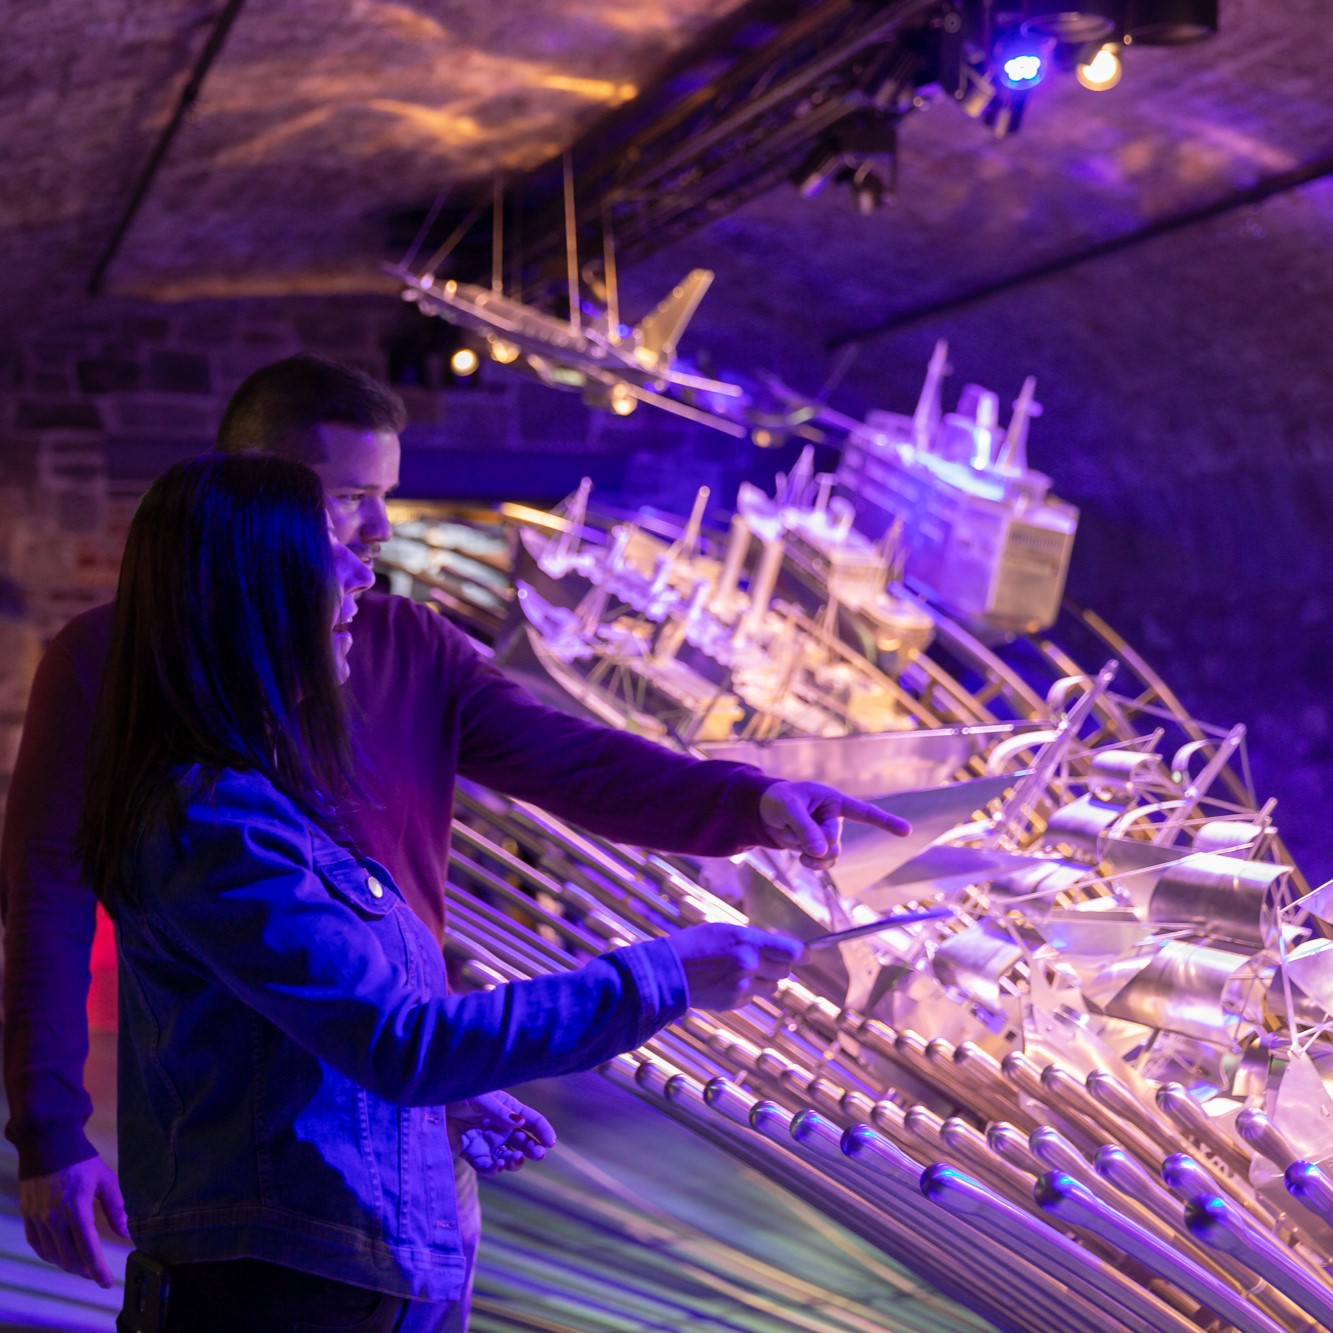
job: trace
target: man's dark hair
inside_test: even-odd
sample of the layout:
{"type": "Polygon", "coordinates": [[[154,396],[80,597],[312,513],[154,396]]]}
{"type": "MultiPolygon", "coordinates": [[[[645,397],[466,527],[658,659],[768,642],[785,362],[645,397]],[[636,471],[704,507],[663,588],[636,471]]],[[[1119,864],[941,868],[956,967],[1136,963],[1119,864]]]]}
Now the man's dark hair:
{"type": "Polygon", "coordinates": [[[126,866],[142,829],[160,814],[170,822],[181,812],[181,771],[199,764],[203,783],[223,768],[263,774],[310,818],[337,835],[337,803],[356,790],[344,697],[338,677],[332,631],[339,601],[320,479],[308,467],[288,459],[212,453],[175,465],[152,485],[132,521],[120,572],[113,632],[96,715],[79,843],[85,875],[105,903],[134,893],[126,866]]]}
{"type": "Polygon", "coordinates": [[[323,461],[318,429],[322,425],[344,425],[364,430],[401,432],[407,420],[402,398],[361,370],[309,354],[298,354],[260,368],[244,380],[228,402],[219,428],[217,448],[224,453],[263,452],[308,463],[323,461]]]}

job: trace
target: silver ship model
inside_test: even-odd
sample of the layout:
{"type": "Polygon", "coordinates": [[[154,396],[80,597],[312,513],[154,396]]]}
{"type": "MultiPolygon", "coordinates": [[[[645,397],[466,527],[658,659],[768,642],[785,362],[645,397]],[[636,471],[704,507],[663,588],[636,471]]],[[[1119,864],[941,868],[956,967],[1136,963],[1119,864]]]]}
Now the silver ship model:
{"type": "MultiPolygon", "coordinates": [[[[685,522],[595,520],[585,486],[554,516],[518,512],[517,593],[500,653],[564,705],[700,753],[744,759],[782,777],[828,780],[908,817],[915,831],[906,841],[851,826],[832,872],[809,872],[787,853],[757,851],[720,862],[659,856],[605,843],[528,806],[476,789],[460,794],[449,950],[467,983],[480,986],[571,966],[603,949],[702,920],[753,920],[809,939],[906,913],[907,921],[809,952],[777,997],[725,1015],[693,1015],[603,1072],[880,1249],[998,1329],[1309,1330],[1333,1327],[1333,1043],[1333,884],[1312,890],[1285,851],[1270,803],[1250,790],[1241,726],[1224,732],[1192,719],[1150,667],[1091,611],[1056,618],[1077,517],[1021,457],[1034,388],[1025,385],[1002,449],[992,403],[978,390],[949,418],[934,411],[945,353],[939,348],[917,415],[850,424],[837,475],[815,478],[804,460],[770,497],[745,491],[725,537],[704,539],[702,498],[685,522]],[[969,562],[938,541],[941,513],[972,546],[969,562]]],[[[430,564],[434,527],[417,522],[385,553],[404,586],[430,564]]]]}

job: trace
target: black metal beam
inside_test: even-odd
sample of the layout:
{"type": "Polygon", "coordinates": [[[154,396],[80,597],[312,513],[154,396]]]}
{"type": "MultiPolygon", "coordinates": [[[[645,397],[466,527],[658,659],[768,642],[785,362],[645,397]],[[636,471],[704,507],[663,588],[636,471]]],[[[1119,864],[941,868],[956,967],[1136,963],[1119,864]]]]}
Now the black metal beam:
{"type": "MultiPolygon", "coordinates": [[[[644,255],[720,217],[789,175],[831,124],[870,100],[862,85],[904,33],[947,9],[946,0],[831,0],[811,6],[762,0],[743,9],[729,28],[720,54],[717,30],[710,31],[665,79],[585,134],[572,148],[580,233],[598,235],[609,208],[618,253],[627,258],[644,255]],[[721,56],[732,61],[720,74],[711,74],[721,56]],[[685,91],[692,78],[703,82],[685,91]]],[[[525,287],[540,287],[545,269],[555,270],[565,247],[557,164],[549,163],[529,174],[519,186],[525,218],[525,287]]]]}
{"type": "Polygon", "coordinates": [[[143,170],[137,180],[129,200],[89,278],[88,293],[96,296],[102,289],[106,275],[124,240],[186,115],[197,99],[205,78],[221,49],[246,0],[228,0],[214,22],[207,40],[180,95],[172,115],[156,142],[143,170]]]}

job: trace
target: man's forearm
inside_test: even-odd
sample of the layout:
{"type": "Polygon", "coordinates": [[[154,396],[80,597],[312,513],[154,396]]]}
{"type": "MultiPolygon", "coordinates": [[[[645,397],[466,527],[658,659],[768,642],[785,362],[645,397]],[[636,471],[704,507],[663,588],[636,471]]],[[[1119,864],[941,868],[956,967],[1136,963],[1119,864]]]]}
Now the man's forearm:
{"type": "MultiPolygon", "coordinates": [[[[58,638],[41,661],[33,683],[24,730],[8,794],[0,856],[0,910],[5,918],[5,1005],[4,1064],[11,1119],[6,1132],[19,1149],[21,1177],[44,1176],[95,1154],[83,1131],[92,1106],[82,1083],[88,1048],[86,1005],[90,979],[89,958],[96,925],[96,899],[82,879],[74,843],[81,809],[85,755],[91,728],[91,686],[81,675],[74,656],[58,638]]],[[[96,628],[93,611],[69,627],[96,628]]]]}
{"type": "Polygon", "coordinates": [[[96,920],[95,898],[81,886],[54,888],[49,885],[34,893],[10,892],[5,935],[5,980],[4,1073],[11,1114],[6,1134],[19,1150],[21,1179],[44,1175],[92,1156],[96,1153],[83,1131],[92,1107],[82,1081],[88,1050],[86,1004],[90,980],[89,959],[96,920]]]}
{"type": "Polygon", "coordinates": [[[745,765],[693,759],[636,736],[549,709],[511,681],[491,673],[478,679],[468,700],[460,768],[462,775],[537,805],[615,841],[698,855],[729,855],[752,845],[773,845],[758,810],[762,793],[774,780],[745,765]]]}

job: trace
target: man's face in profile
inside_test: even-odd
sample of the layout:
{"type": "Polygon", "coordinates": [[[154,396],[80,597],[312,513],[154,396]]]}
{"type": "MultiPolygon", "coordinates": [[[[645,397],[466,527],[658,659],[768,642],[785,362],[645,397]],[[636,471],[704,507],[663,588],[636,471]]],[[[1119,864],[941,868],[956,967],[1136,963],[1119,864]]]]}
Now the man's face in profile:
{"type": "Polygon", "coordinates": [[[392,430],[366,430],[350,425],[325,424],[318,427],[323,460],[310,464],[324,484],[328,514],[334,535],[368,566],[374,560],[381,544],[391,536],[385,501],[398,485],[401,448],[397,435],[392,430]]]}

